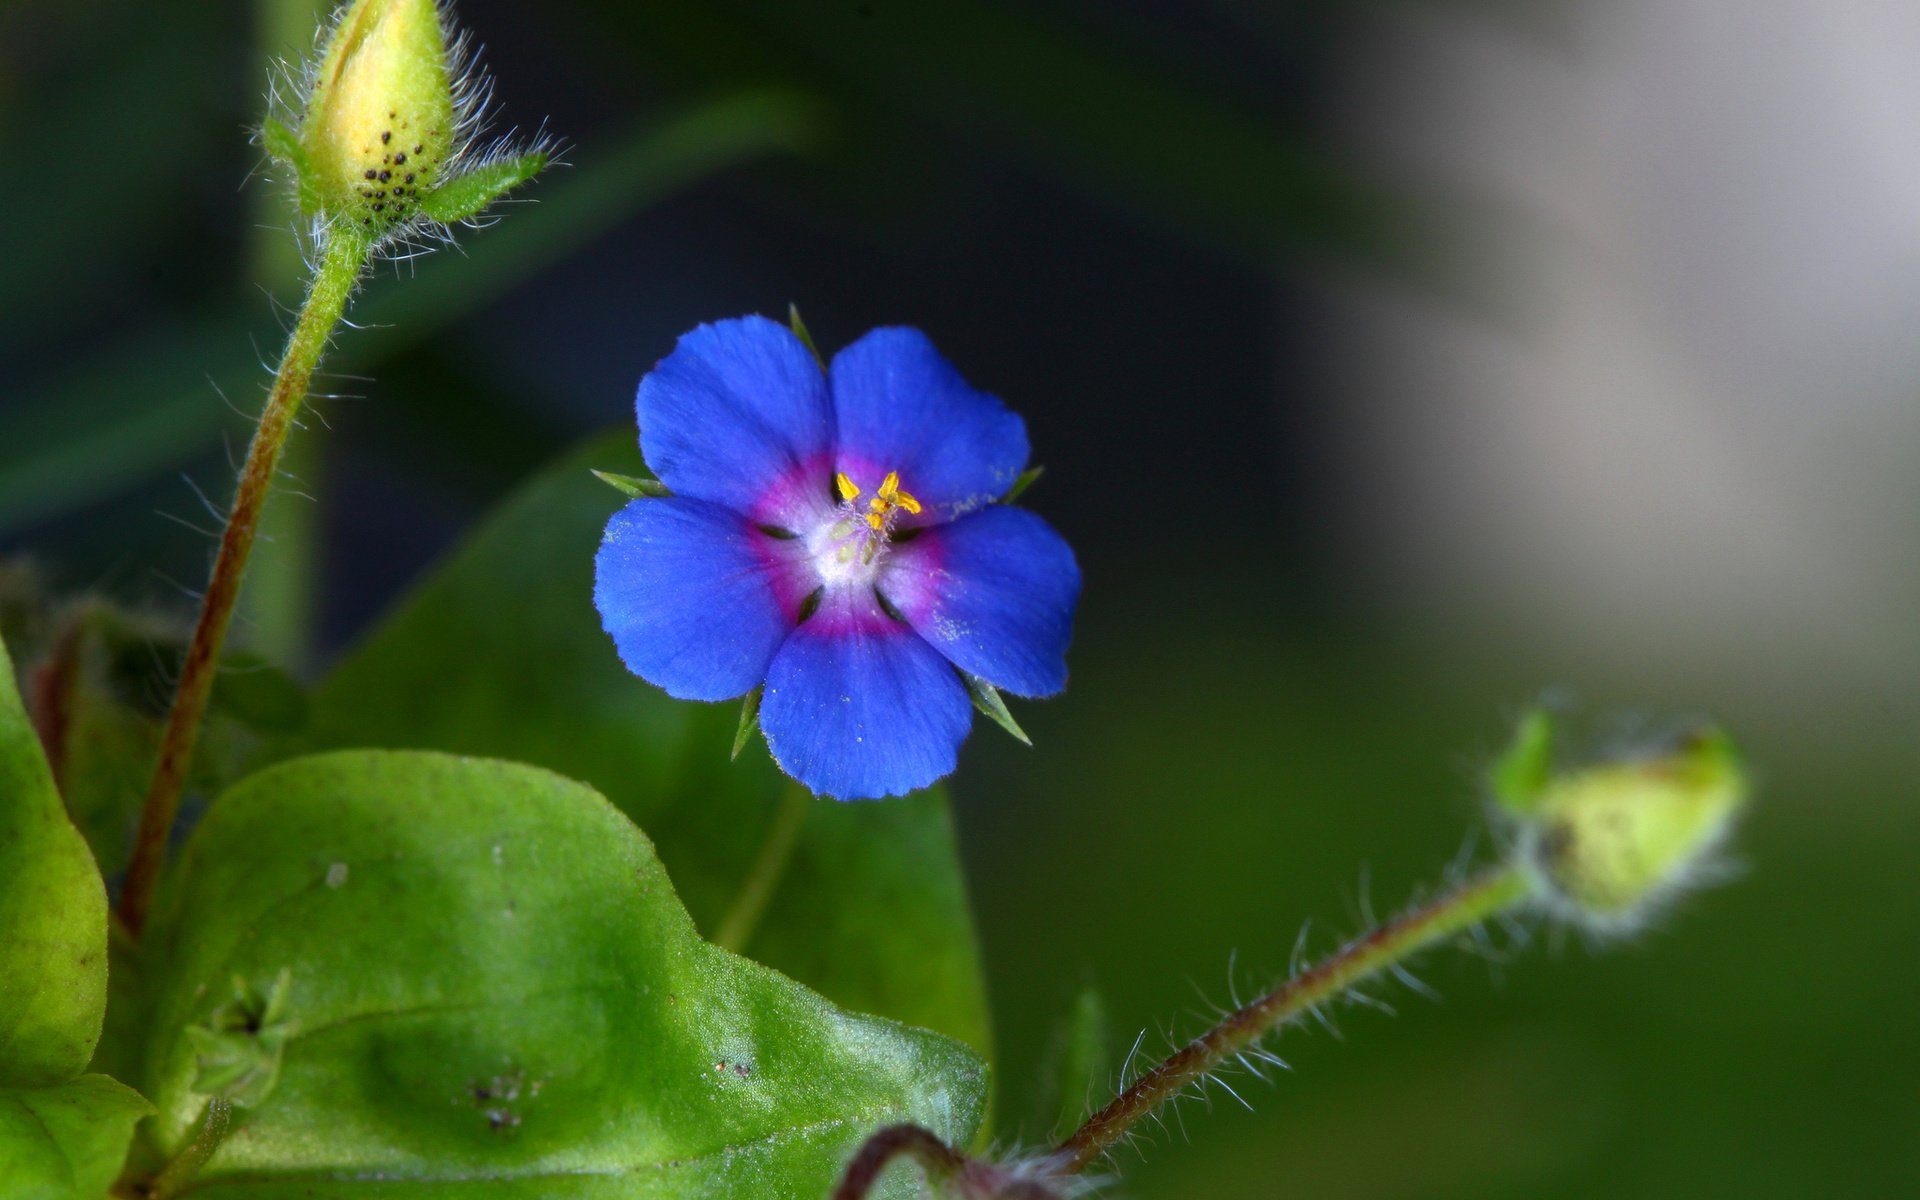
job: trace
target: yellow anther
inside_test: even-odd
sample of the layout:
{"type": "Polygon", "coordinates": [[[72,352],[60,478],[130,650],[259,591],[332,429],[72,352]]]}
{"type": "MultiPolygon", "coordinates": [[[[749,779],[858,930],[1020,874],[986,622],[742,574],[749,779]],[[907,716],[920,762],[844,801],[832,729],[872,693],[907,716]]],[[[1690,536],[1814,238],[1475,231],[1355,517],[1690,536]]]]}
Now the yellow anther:
{"type": "MultiPolygon", "coordinates": [[[[868,502],[865,520],[874,531],[884,531],[889,516],[896,507],[914,515],[922,512],[922,505],[915,497],[900,488],[898,472],[889,472],[868,502]]],[[[843,502],[850,504],[861,495],[861,489],[843,472],[836,472],[834,479],[836,489],[843,502]]]]}

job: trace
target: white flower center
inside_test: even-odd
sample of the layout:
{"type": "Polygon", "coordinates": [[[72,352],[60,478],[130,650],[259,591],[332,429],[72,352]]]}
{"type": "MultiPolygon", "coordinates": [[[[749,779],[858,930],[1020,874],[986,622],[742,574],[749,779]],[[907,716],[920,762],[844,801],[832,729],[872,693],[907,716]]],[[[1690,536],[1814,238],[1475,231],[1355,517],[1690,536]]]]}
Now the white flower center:
{"type": "Polygon", "coordinates": [[[889,472],[866,504],[857,503],[863,491],[843,472],[835,474],[835,488],[841,499],[831,519],[824,522],[807,537],[807,550],[821,583],[829,587],[872,583],[889,548],[891,532],[901,512],[918,513],[923,509],[917,498],[900,488],[898,472],[889,472]]]}

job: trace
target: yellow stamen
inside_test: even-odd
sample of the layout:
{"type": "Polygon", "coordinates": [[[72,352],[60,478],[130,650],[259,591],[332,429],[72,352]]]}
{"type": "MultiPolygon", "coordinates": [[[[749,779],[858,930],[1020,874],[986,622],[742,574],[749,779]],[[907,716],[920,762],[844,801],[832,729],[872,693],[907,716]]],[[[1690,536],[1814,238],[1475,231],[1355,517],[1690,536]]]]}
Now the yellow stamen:
{"type": "MultiPolygon", "coordinates": [[[[897,508],[912,514],[919,514],[924,510],[917,498],[900,488],[898,471],[887,474],[868,502],[865,518],[870,528],[876,531],[884,531],[891,513],[897,508]]],[[[861,489],[843,472],[836,472],[834,479],[835,488],[843,502],[850,504],[861,495],[861,489]]]]}

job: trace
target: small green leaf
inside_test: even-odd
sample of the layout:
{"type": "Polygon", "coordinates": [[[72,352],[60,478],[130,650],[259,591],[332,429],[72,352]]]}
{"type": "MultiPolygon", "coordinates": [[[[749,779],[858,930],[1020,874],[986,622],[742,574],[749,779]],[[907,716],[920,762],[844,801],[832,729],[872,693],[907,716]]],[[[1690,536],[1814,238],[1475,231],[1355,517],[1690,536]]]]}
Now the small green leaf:
{"type": "Polygon", "coordinates": [[[84,1070],[101,1033],[107,989],[107,920],[105,887],[86,842],[67,816],[39,741],[17,693],[10,657],[0,644],[0,1084],[34,1087],[65,1082],[84,1070]]]}
{"type": "Polygon", "coordinates": [[[991,719],[1004,730],[1023,744],[1031,746],[1032,742],[1014,719],[998,689],[979,677],[960,670],[960,675],[976,709],[991,719]]]}
{"type": "Polygon", "coordinates": [[[661,498],[671,496],[671,491],[657,479],[619,474],[595,469],[592,474],[615,489],[632,498],[661,498]]]}
{"type": "Polygon", "coordinates": [[[1534,708],[1523,716],[1512,738],[1489,772],[1489,784],[1496,802],[1511,814],[1522,815],[1532,811],[1546,792],[1553,776],[1555,731],[1553,717],[1543,708],[1534,708]]]}
{"type": "Polygon", "coordinates": [[[420,211],[429,218],[445,223],[458,222],[475,216],[504,194],[534,178],[549,163],[546,152],[533,152],[483,164],[446,181],[420,198],[420,211]]]}
{"type": "Polygon", "coordinates": [[[730,756],[731,760],[737,760],[759,726],[758,716],[763,688],[756,686],[743,699],[738,728],[735,733],[730,756]]]}
{"type": "Polygon", "coordinates": [[[1046,468],[1036,465],[1023,471],[1000,499],[1000,503],[1012,504],[1042,477],[1046,468]]]}
{"type": "Polygon", "coordinates": [[[0,1185],[7,1196],[47,1200],[101,1200],[119,1174],[137,1121],[154,1108],[132,1090],[104,1075],[90,1074],[47,1088],[0,1088],[0,1185]]]}
{"type": "Polygon", "coordinates": [[[159,1110],[151,1139],[160,1158],[171,1157],[196,1136],[206,1106],[199,1041],[187,1033],[258,1016],[285,1033],[278,1081],[198,1172],[195,1186],[238,1195],[353,1199],[388,1195],[405,1180],[409,1195],[498,1197],[574,1194],[589,1175],[598,1193],[632,1198],[826,1196],[845,1158],[875,1128],[903,1120],[926,1124],[952,1143],[967,1144],[984,1113],[985,1067],[975,1054],[944,1036],[841,1010],[784,975],[701,940],[646,837],[592,789],[534,767],[422,752],[347,751],[289,761],[245,780],[218,799],[193,835],[147,939],[166,951],[147,980],[152,1014],[144,1077],[159,1110]],[[227,1000],[232,975],[290,981],[271,999],[227,1000]]]}
{"type": "Polygon", "coordinates": [[[808,328],[802,318],[796,303],[789,302],[789,322],[791,330],[805,346],[823,372],[827,371],[827,363],[823,358],[808,328]]]}
{"type": "MultiPolygon", "coordinates": [[[[608,466],[636,475],[644,470],[630,429],[592,442],[543,473],[482,524],[316,688],[306,748],[420,746],[462,754],[508,756],[559,771],[597,787],[652,835],[681,897],[700,927],[711,932],[732,911],[778,813],[786,782],[767,756],[726,757],[739,722],[733,707],[679,702],[626,671],[591,605],[594,557],[607,519],[607,497],[588,467],[608,466]]],[[[945,793],[938,788],[884,804],[819,804],[795,839],[792,858],[744,952],[851,1008],[938,1030],[984,1051],[992,1044],[979,956],[945,793]]]]}

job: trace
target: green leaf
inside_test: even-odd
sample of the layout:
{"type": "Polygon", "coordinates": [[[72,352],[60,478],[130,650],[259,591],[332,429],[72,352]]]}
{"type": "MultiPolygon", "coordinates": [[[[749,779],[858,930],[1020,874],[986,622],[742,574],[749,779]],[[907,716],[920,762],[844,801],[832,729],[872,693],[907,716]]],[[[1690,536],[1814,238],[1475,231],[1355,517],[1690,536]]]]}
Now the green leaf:
{"type": "Polygon", "coordinates": [[[348,751],[289,761],[249,778],[220,797],[193,836],[147,935],[155,948],[145,1082],[158,1107],[152,1149],[169,1158],[194,1137],[203,1116],[200,1041],[190,1034],[233,1018],[231,980],[288,980],[267,1021],[283,1031],[278,1085],[247,1110],[189,1188],[224,1197],[706,1197],[825,1196],[845,1157],[878,1125],[915,1120],[964,1145],[982,1119],[986,1068],[968,1048],[940,1035],[842,1011],[780,974],[701,940],[646,837],[589,787],[528,766],[422,752],[348,751]]]}
{"type": "Polygon", "coordinates": [[[546,152],[533,152],[482,164],[446,181],[420,198],[420,212],[434,220],[449,223],[465,220],[475,216],[507,192],[529,181],[545,168],[549,160],[546,152]]]}
{"type": "Polygon", "coordinates": [[[662,498],[672,496],[671,491],[657,479],[619,474],[595,469],[591,474],[631,498],[662,498]]]}
{"type": "MultiPolygon", "coordinates": [[[[773,824],[785,782],[766,756],[727,757],[739,721],[734,706],[677,702],[624,669],[592,606],[592,561],[616,498],[588,474],[589,465],[610,464],[631,474],[643,469],[628,430],[594,442],[554,466],[508,502],[402,602],[314,692],[309,747],[412,746],[527,761],[591,783],[648,830],[697,924],[711,933],[730,912],[773,824]]],[[[761,924],[741,950],[850,1007],[947,1033],[985,1052],[991,1039],[978,955],[944,792],[937,789],[901,799],[857,804],[815,801],[761,924]]]]}
{"type": "Polygon", "coordinates": [[[7,1196],[35,1200],[101,1200],[119,1173],[137,1121],[154,1110],[139,1094],[104,1075],[90,1074],[47,1088],[0,1088],[0,1176],[7,1196]]]}
{"type": "Polygon", "coordinates": [[[83,1071],[101,1034],[107,987],[107,925],[105,888],[85,840],[68,819],[34,728],[30,724],[16,688],[10,657],[0,644],[0,1084],[31,1087],[64,1082],[83,1071]]]}
{"type": "Polygon", "coordinates": [[[1000,499],[1000,503],[1012,504],[1040,479],[1046,469],[1042,466],[1036,465],[1023,471],[1000,499]]]}
{"type": "Polygon", "coordinates": [[[1023,744],[1031,746],[1032,742],[1015,720],[997,688],[979,677],[961,670],[960,674],[975,708],[1023,744]]]}

